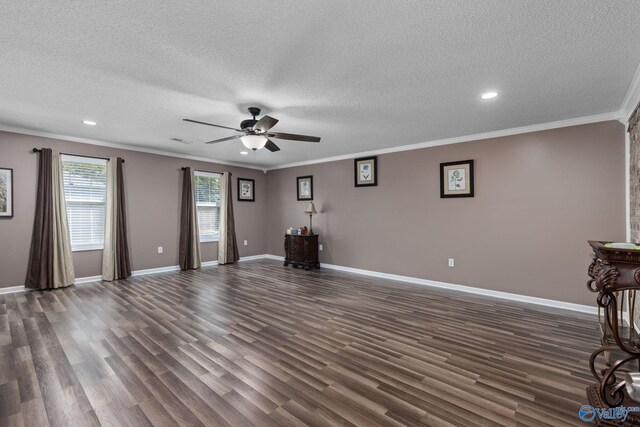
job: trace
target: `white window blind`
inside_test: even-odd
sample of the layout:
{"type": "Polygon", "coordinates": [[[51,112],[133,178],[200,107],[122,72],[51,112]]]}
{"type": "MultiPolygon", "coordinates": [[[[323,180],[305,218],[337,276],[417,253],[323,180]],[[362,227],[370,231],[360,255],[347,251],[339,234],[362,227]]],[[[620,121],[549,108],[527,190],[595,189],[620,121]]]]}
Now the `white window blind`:
{"type": "Polygon", "coordinates": [[[106,168],[107,160],[67,155],[62,155],[64,190],[67,208],[67,213],[72,249],[74,251],[103,249],[104,243],[105,210],[106,198],[106,168]]]}
{"type": "Polygon", "coordinates": [[[220,174],[196,171],[195,174],[195,194],[198,222],[201,242],[217,241],[219,237],[220,203],[220,174]]]}

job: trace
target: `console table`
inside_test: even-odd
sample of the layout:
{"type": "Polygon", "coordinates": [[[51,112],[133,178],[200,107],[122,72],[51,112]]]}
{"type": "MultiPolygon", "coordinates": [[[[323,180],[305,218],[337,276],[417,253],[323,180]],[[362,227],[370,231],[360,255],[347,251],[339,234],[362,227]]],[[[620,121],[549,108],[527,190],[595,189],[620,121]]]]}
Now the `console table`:
{"type": "MultiPolygon", "coordinates": [[[[592,353],[588,365],[597,383],[587,388],[587,396],[593,407],[640,406],[640,403],[631,400],[626,392],[626,383],[616,378],[616,372],[621,373],[620,367],[633,372],[638,372],[640,357],[640,343],[634,327],[633,316],[633,306],[635,302],[635,291],[640,289],[640,250],[607,247],[605,241],[589,241],[593,254],[593,259],[588,271],[590,279],[587,283],[588,289],[597,294],[597,303],[599,307],[599,318],[601,326],[601,346],[592,353]],[[624,326],[623,308],[626,301],[631,314],[629,326],[624,326]],[[600,372],[594,366],[599,355],[604,355],[606,368],[600,372]],[[620,358],[613,360],[613,356],[622,354],[620,358]]],[[[631,413],[628,420],[633,425],[639,422],[639,413],[631,413]]]]}
{"type": "Polygon", "coordinates": [[[284,266],[288,266],[290,264],[296,268],[301,266],[306,270],[313,268],[320,268],[318,244],[318,234],[300,235],[291,235],[287,234],[284,241],[285,255],[284,266]]]}

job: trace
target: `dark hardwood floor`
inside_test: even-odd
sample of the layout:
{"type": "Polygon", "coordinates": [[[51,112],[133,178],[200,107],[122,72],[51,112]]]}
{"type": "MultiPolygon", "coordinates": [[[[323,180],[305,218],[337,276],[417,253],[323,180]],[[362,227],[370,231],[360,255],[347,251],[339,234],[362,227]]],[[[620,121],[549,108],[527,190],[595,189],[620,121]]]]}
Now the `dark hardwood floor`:
{"type": "Polygon", "coordinates": [[[182,425],[203,426],[338,425],[457,425],[584,425],[577,415],[580,404],[586,404],[585,386],[592,382],[587,366],[589,354],[599,343],[595,316],[325,270],[307,271],[285,268],[277,261],[257,261],[193,271],[141,276],[120,282],[83,284],[55,291],[0,295],[0,426],[182,425]]]}

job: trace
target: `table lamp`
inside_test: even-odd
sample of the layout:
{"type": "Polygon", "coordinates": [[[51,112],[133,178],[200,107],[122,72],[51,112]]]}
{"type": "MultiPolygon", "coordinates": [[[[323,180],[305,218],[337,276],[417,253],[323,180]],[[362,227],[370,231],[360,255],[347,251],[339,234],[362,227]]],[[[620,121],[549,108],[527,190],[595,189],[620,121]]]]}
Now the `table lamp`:
{"type": "Polygon", "coordinates": [[[315,206],[313,202],[310,202],[304,212],[309,214],[310,218],[310,221],[309,234],[313,234],[312,225],[312,215],[317,213],[315,206]]]}

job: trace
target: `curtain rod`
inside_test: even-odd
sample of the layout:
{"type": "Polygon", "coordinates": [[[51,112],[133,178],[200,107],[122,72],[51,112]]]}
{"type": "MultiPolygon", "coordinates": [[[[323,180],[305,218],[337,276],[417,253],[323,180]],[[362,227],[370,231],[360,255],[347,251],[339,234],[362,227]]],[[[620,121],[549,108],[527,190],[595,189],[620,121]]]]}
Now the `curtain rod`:
{"type": "MultiPolygon", "coordinates": [[[[108,158],[95,156],[83,155],[74,154],[66,153],[59,153],[62,155],[74,156],[79,157],[84,157],[96,159],[100,159],[109,161],[110,159],[108,158]]],[[[33,148],[32,151],[34,153],[43,151],[42,150],[37,148],[33,148]]],[[[123,160],[122,158],[123,163],[125,162],[124,158],[123,160]]]]}
{"type": "MultiPolygon", "coordinates": [[[[209,173],[224,174],[224,172],[211,171],[207,171],[199,170],[194,169],[195,172],[202,172],[209,173]]],[[[187,169],[187,167],[182,167],[181,170],[183,170],[187,169]]]]}

